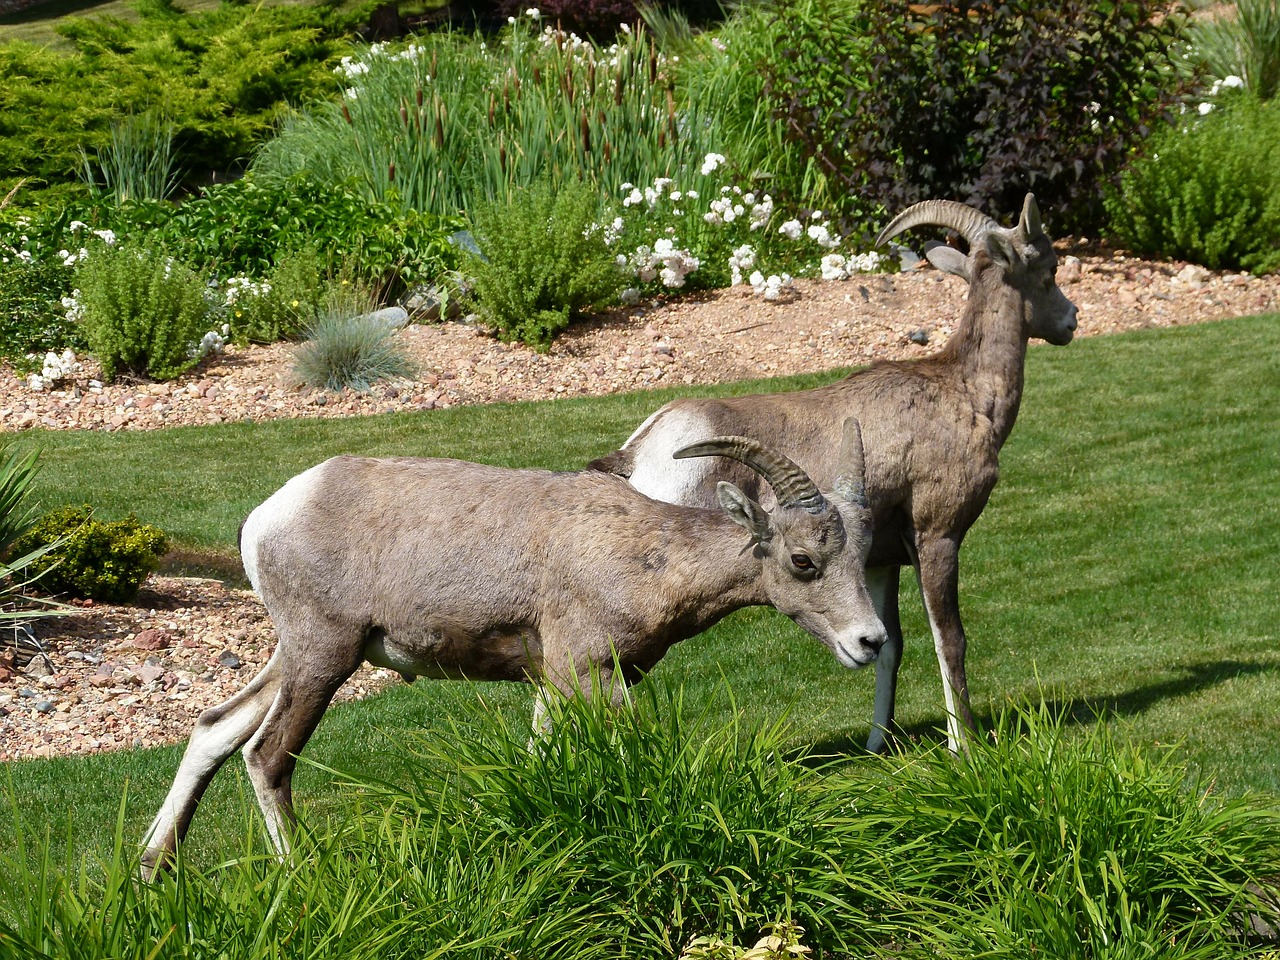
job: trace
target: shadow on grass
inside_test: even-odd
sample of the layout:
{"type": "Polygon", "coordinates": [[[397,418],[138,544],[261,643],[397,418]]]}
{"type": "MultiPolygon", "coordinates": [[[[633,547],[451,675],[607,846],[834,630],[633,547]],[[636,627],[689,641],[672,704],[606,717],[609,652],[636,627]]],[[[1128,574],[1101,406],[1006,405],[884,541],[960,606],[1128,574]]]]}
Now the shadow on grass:
{"type": "MultiPolygon", "coordinates": [[[[1044,703],[1054,715],[1061,715],[1068,725],[1085,726],[1108,718],[1137,716],[1170,699],[1197,694],[1227,681],[1280,670],[1276,665],[1236,660],[1218,660],[1179,667],[1181,676],[1166,679],[1112,696],[1091,696],[1068,698],[1050,697],[1044,703]]],[[[847,735],[814,743],[804,751],[797,751],[796,756],[802,759],[805,752],[812,756],[803,762],[814,764],[867,755],[864,740],[847,735]]],[[[940,745],[946,742],[945,719],[940,715],[935,719],[898,728],[896,735],[898,743],[914,747],[940,745]]],[[[980,731],[992,729],[996,714],[989,709],[974,716],[980,731]]]]}

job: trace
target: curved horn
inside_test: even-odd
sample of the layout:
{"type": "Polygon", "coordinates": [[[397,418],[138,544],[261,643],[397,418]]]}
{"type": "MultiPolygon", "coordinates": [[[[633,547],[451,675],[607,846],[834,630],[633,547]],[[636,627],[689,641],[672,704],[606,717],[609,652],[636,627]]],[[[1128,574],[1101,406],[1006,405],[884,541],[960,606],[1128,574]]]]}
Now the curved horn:
{"type": "Polygon", "coordinates": [[[895,236],[913,227],[923,225],[936,225],[955,230],[972,246],[988,231],[999,226],[996,221],[974,208],[956,201],[942,200],[926,200],[913,205],[896,216],[881,232],[876,240],[876,246],[882,246],[895,236]]]}
{"type": "Polygon", "coordinates": [[[817,513],[827,503],[816,485],[802,469],[787,457],[765,447],[754,439],[737,436],[721,436],[686,446],[673,453],[673,459],[708,456],[724,456],[741,462],[762,476],[773,489],[781,507],[800,507],[817,513]]]}
{"type": "Polygon", "coordinates": [[[833,485],[834,491],[849,501],[864,508],[868,506],[865,479],[865,458],[860,425],[856,418],[850,417],[845,420],[843,427],[843,437],[838,468],[839,472],[833,485]]]}

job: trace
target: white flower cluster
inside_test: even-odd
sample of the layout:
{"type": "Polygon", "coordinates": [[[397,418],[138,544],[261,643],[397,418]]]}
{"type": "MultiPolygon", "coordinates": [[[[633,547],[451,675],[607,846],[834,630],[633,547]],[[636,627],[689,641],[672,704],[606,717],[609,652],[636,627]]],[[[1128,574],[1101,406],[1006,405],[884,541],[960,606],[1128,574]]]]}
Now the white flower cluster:
{"type": "Polygon", "coordinates": [[[247,277],[239,276],[233,276],[226,281],[223,292],[223,302],[226,307],[233,307],[240,298],[247,296],[253,299],[263,296],[270,292],[271,287],[269,281],[255,281],[247,277]]]}
{"type": "Polygon", "coordinates": [[[873,251],[862,254],[856,254],[846,257],[837,253],[832,253],[823,257],[821,263],[821,275],[823,280],[844,280],[855,274],[876,272],[881,269],[885,258],[873,251]]]}
{"type": "Polygon", "coordinates": [[[81,292],[79,289],[73,289],[69,297],[63,297],[60,302],[64,310],[66,319],[73,323],[79,322],[83,318],[84,310],[83,304],[80,300],[81,292]]]}
{"type": "Polygon", "coordinates": [[[41,373],[31,375],[28,379],[28,389],[39,392],[58,382],[75,376],[83,372],[83,367],[72,350],[66,349],[60,354],[51,351],[47,353],[44,359],[41,373]]]}
{"type": "MultiPolygon", "coordinates": [[[[1244,80],[1238,76],[1230,75],[1219,80],[1215,80],[1210,88],[1209,96],[1217,97],[1223,89],[1243,89],[1245,85],[1244,80]]],[[[1199,104],[1198,111],[1201,116],[1207,115],[1215,109],[1215,103],[1205,101],[1199,104]]]]}
{"type": "Polygon", "coordinates": [[[200,341],[188,347],[188,356],[192,358],[202,358],[210,353],[220,353],[225,349],[226,339],[230,334],[229,325],[223,324],[220,331],[211,330],[205,333],[200,341]]]}
{"type": "Polygon", "coordinates": [[[721,187],[721,196],[710,203],[710,209],[703,217],[704,221],[714,226],[731,223],[747,215],[750,220],[749,229],[753,231],[764,227],[774,210],[774,201],[768,194],[758,197],[753,193],[743,193],[740,187],[721,187]]]}
{"type": "MultiPolygon", "coordinates": [[[[687,199],[696,200],[700,195],[695,191],[681,191],[674,188],[674,180],[666,177],[657,177],[651,186],[641,189],[630,183],[621,184],[621,189],[625,195],[622,202],[624,208],[646,204],[649,210],[654,210],[664,197],[677,204],[687,199]]],[[[673,214],[677,216],[684,215],[680,209],[673,209],[673,214]]]]}
{"type": "Polygon", "coordinates": [[[667,288],[678,288],[683,286],[687,276],[700,268],[700,261],[687,250],[677,248],[673,239],[662,238],[656,241],[652,248],[646,245],[640,245],[631,256],[619,255],[617,261],[620,268],[629,271],[645,284],[659,278],[667,288]]]}
{"type": "Polygon", "coordinates": [[[783,291],[790,288],[792,284],[792,278],[788,274],[764,276],[760,271],[755,271],[749,278],[755,293],[762,296],[766,300],[776,300],[780,298],[783,291]]]}
{"type": "Polygon", "coordinates": [[[705,176],[709,175],[726,162],[726,158],[722,155],[714,153],[708,153],[705,157],[700,169],[701,174],[705,176]]]}
{"type": "MultiPolygon", "coordinates": [[[[425,48],[412,43],[396,53],[389,52],[387,43],[377,42],[369,46],[363,57],[344,56],[333,70],[335,74],[349,81],[353,81],[369,73],[374,63],[379,60],[394,61],[402,60],[406,61],[419,59],[426,53],[425,48]]],[[[359,95],[359,87],[353,86],[344,91],[344,97],[349,100],[356,100],[359,95]]],[[[431,82],[431,76],[424,76],[423,82],[431,82]]]]}
{"type": "Polygon", "coordinates": [[[736,286],[743,283],[744,273],[752,269],[756,264],[756,251],[749,245],[744,244],[733,250],[729,260],[729,264],[732,280],[732,285],[736,286]]]}

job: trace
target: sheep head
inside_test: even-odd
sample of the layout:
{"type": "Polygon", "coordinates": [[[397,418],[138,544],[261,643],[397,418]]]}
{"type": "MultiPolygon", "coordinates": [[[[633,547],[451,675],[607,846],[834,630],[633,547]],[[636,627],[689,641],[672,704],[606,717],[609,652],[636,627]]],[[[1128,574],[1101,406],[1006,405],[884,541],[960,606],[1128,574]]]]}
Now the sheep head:
{"type": "Polygon", "coordinates": [[[913,205],[893,219],[877,238],[877,245],[882,245],[906,230],[923,225],[941,226],[958,232],[969,245],[969,256],[943,244],[926,245],[926,256],[935,267],[963,278],[973,285],[986,262],[999,266],[1003,283],[1021,297],[1025,333],[1029,337],[1038,337],[1056,345],[1065,345],[1072,340],[1076,327],[1077,309],[1059,289],[1054,278],[1058,263],[1050,238],[1045,234],[1034,195],[1027,192],[1018,224],[1012,228],[1001,227],[995,220],[972,207],[954,201],[930,200],[913,205]]]}
{"type": "Polygon", "coordinates": [[[850,417],[845,423],[839,473],[830,494],[822,493],[808,475],[790,459],[747,437],[717,437],[681,448],[673,457],[726,456],[754,469],[773,488],[778,503],[768,511],[732,483],[722,481],[717,486],[718,501],[730,518],[748,531],[761,565],[763,585],[772,605],[827,645],[843,665],[856,668],[874,660],[886,637],[866,587],[865,564],[871,541],[871,512],[866,501],[864,456],[858,421],[850,417]]]}

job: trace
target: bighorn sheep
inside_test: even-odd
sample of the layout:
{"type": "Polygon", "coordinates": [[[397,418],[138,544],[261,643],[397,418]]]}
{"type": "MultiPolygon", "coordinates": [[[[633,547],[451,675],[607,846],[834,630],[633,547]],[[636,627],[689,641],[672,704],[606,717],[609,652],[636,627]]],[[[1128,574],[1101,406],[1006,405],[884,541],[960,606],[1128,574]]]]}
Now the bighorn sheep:
{"type": "Polygon", "coordinates": [[[867,492],[875,523],[867,581],[890,638],[877,661],[874,718],[867,749],[882,752],[891,736],[902,643],[898,604],[899,573],[903,564],[915,566],[941,669],[948,720],[948,741],[954,751],[962,742],[961,723],[972,729],[965,664],[966,642],[958,607],[958,553],[964,536],[981,512],[998,478],[998,452],[1013,427],[1022,395],[1026,347],[1032,336],[1063,346],[1073,339],[1077,310],[1054,283],[1057,258],[1043,230],[1034,197],[1028,193],[1017,227],[1008,230],[974,208],[950,201],[924,201],[902,212],[880,234],[878,245],[914,226],[937,225],[957,231],[969,243],[969,255],[939,244],[926,253],[936,267],[970,281],[969,301],[954,335],[936,355],[916,360],[877,363],[825,387],[790,393],[714,399],[685,398],[672,401],[648,418],[616,452],[593,462],[592,467],[625,476],[635,488],[656,499],[693,505],[708,505],[717,481],[735,481],[754,496],[759,488],[739,468],[710,462],[670,464],[670,452],[698,436],[747,432],[796,461],[820,485],[833,476],[842,418],[855,415],[863,425],[867,460],[867,492]]]}
{"type": "MultiPolygon", "coordinates": [[[[199,799],[222,763],[242,745],[251,781],[275,846],[284,853],[294,764],[336,691],[364,660],[413,676],[540,681],[566,693],[589,689],[593,672],[618,701],[623,687],[612,684],[615,662],[626,685],[654,666],[673,644],[701,632],[735,609],[764,603],[776,607],[824,643],[847,668],[873,661],[886,638],[866,587],[865,564],[871,539],[859,426],[850,418],[826,496],[792,461],[745,437],[718,437],[682,447],[674,457],[731,457],[770,485],[777,505],[766,511],[731,483],[718,484],[716,510],[651,501],[618,478],[593,471],[566,474],[501,468],[447,459],[374,459],[335,457],[295,477],[250,514],[240,532],[245,571],[275,624],[279,643],[268,663],[237,695],[201,714],[170,790],[148,832],[142,866],[148,877],[174,850],[188,828],[199,799]]],[[[544,689],[535,698],[534,723],[545,730],[544,689]]]]}

